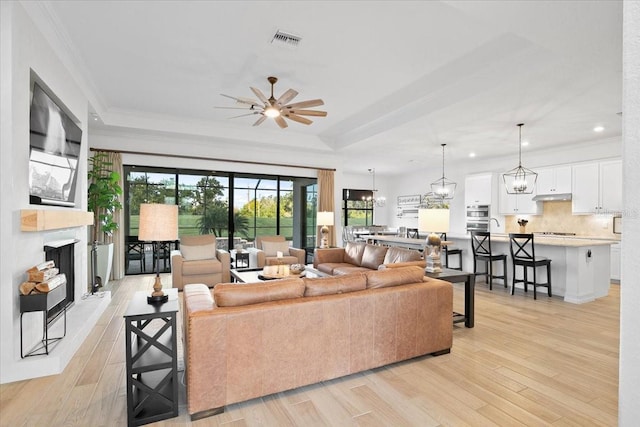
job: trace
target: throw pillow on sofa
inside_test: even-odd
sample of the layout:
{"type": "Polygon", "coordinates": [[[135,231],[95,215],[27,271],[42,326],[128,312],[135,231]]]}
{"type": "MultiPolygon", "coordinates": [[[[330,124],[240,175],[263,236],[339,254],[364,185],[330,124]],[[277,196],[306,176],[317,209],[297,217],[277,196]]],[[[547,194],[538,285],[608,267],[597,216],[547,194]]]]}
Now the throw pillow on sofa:
{"type": "Polygon", "coordinates": [[[216,258],[216,248],[215,244],[197,245],[186,245],[180,244],[180,252],[185,260],[190,261],[210,259],[216,258]]]}
{"type": "Polygon", "coordinates": [[[383,262],[388,248],[384,246],[375,245],[367,244],[364,249],[360,266],[376,270],[383,262]]]}
{"type": "Polygon", "coordinates": [[[371,289],[395,286],[400,285],[421,282],[424,280],[424,271],[421,267],[415,266],[408,266],[408,267],[380,270],[365,272],[367,279],[367,289],[371,289]]]}
{"type": "Polygon", "coordinates": [[[343,261],[346,263],[352,264],[357,266],[361,266],[362,257],[364,250],[365,246],[365,242],[347,242],[344,249],[344,256],[343,261]]]}
{"type": "Polygon", "coordinates": [[[384,259],[383,264],[389,264],[407,262],[414,261],[418,261],[422,260],[422,257],[420,251],[402,248],[392,246],[388,248],[384,259]]]}
{"type": "Polygon", "coordinates": [[[277,252],[282,252],[284,256],[289,254],[289,241],[278,242],[266,241],[262,241],[262,250],[265,252],[265,256],[269,257],[273,257],[277,256],[277,252]]]}
{"type": "Polygon", "coordinates": [[[214,299],[216,306],[221,307],[239,306],[248,305],[294,298],[300,298],[304,295],[305,289],[305,285],[301,278],[294,278],[268,282],[238,285],[228,283],[215,285],[213,293],[214,299]]]}

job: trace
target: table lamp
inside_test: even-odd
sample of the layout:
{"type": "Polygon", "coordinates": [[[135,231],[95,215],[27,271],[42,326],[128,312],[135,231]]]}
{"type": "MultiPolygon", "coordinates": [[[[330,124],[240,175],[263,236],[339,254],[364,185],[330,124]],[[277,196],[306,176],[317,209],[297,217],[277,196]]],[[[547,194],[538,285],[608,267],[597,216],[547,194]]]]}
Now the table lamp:
{"type": "MultiPolygon", "coordinates": [[[[140,241],[152,241],[155,249],[158,242],[178,240],[178,205],[156,204],[140,204],[139,227],[139,232],[138,237],[140,241]]],[[[162,292],[162,285],[159,273],[159,250],[155,250],[156,254],[156,276],[152,295],[147,297],[148,304],[160,304],[166,302],[169,297],[162,292]]]]}
{"type": "Polygon", "coordinates": [[[425,257],[427,263],[426,272],[442,272],[440,256],[441,248],[441,240],[440,235],[435,233],[444,233],[448,232],[449,226],[449,209],[419,209],[418,216],[418,227],[420,231],[429,231],[430,233],[427,238],[427,247],[428,253],[425,257]]]}
{"type": "Polygon", "coordinates": [[[322,226],[321,231],[321,235],[322,235],[321,239],[320,248],[329,248],[328,240],[328,236],[329,230],[328,226],[334,226],[334,213],[329,211],[320,211],[317,215],[317,224],[322,226]]]}

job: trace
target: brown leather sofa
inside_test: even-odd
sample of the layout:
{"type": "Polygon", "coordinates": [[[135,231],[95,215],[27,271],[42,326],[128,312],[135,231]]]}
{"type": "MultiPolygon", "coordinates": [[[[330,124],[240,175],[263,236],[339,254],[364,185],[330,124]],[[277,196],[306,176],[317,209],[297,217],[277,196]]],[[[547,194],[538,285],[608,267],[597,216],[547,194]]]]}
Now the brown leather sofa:
{"type": "Polygon", "coordinates": [[[368,244],[363,242],[348,242],[344,248],[336,248],[316,249],[314,252],[314,267],[319,270],[327,274],[334,275],[346,274],[361,271],[367,271],[395,267],[400,267],[414,265],[422,267],[426,267],[426,261],[422,258],[422,254],[415,250],[411,250],[402,248],[368,244]]]}
{"type": "Polygon", "coordinates": [[[183,302],[187,406],[193,420],[220,413],[227,405],[355,373],[428,354],[438,355],[448,353],[452,345],[452,320],[453,290],[451,284],[442,280],[426,278],[422,268],[412,266],[323,278],[294,278],[250,284],[219,284],[212,290],[201,284],[185,285],[183,302]]]}

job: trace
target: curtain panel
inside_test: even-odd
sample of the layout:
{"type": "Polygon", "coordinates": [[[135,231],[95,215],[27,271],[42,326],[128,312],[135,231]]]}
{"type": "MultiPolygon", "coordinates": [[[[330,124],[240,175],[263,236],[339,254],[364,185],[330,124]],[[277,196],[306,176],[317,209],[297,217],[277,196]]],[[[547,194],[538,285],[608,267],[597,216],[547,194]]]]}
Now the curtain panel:
{"type": "MultiPolygon", "coordinates": [[[[334,171],[330,170],[318,170],[318,212],[333,212],[335,219],[334,176],[334,171]]],[[[329,226],[329,245],[334,247],[336,242],[335,235],[335,226],[329,226]]],[[[320,230],[321,226],[317,226],[316,235],[316,246],[319,246],[321,237],[320,230]]]]}

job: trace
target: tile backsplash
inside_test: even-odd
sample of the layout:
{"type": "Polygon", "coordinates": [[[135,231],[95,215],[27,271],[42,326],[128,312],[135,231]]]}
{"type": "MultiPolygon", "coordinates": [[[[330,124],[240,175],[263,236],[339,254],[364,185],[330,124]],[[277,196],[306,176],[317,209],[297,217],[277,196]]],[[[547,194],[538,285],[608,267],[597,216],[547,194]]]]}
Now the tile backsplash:
{"type": "Polygon", "coordinates": [[[526,232],[530,233],[535,232],[561,232],[574,233],[578,236],[582,236],[608,238],[619,240],[621,235],[613,233],[613,219],[611,215],[573,215],[571,201],[553,201],[549,202],[543,202],[543,215],[509,215],[505,216],[505,233],[515,233],[520,232],[520,227],[517,222],[520,218],[527,219],[526,232]]]}

